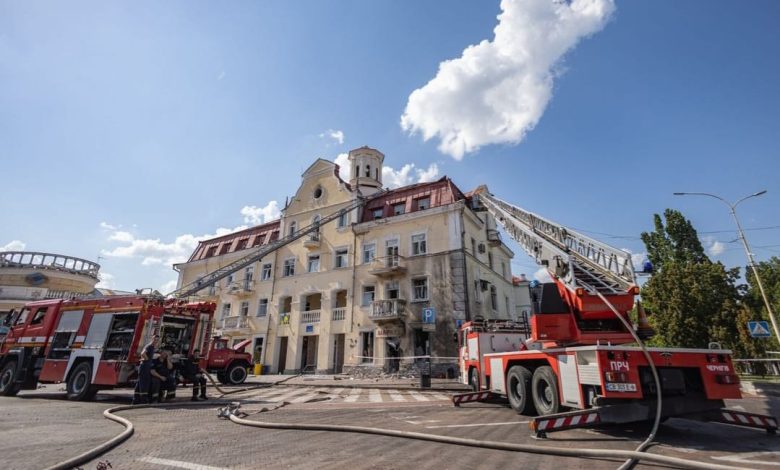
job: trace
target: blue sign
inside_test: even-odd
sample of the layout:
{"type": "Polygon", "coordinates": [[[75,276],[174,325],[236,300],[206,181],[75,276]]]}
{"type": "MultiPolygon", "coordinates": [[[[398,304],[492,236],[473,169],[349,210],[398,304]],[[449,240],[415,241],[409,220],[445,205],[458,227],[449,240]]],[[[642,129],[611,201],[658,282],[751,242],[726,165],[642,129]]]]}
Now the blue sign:
{"type": "Polygon", "coordinates": [[[461,319],[456,319],[456,329],[460,329],[463,323],[463,320],[461,319]]]}
{"type": "Polygon", "coordinates": [[[423,323],[432,324],[436,323],[435,322],[435,316],[436,318],[435,309],[432,307],[422,308],[422,317],[423,323]]]}
{"type": "Polygon", "coordinates": [[[314,325],[306,325],[305,332],[308,333],[313,333],[314,331],[314,325]]]}
{"type": "Polygon", "coordinates": [[[763,338],[764,337],[771,337],[769,326],[767,321],[748,321],[748,329],[750,333],[751,337],[763,338]]]}

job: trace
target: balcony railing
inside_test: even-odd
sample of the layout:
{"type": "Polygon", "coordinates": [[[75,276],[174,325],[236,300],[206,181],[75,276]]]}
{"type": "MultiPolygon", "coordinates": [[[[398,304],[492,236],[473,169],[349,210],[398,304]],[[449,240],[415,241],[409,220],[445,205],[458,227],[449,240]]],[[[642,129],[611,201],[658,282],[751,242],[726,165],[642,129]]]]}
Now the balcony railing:
{"type": "Polygon", "coordinates": [[[337,307],[332,309],[332,321],[338,321],[345,320],[346,314],[346,308],[344,307],[337,307]]]}
{"type": "Polygon", "coordinates": [[[391,276],[406,273],[407,269],[405,260],[402,256],[396,255],[390,255],[392,256],[387,256],[375,258],[371,263],[369,267],[369,273],[378,276],[391,276]]]}
{"type": "Polygon", "coordinates": [[[31,252],[9,251],[0,253],[0,267],[28,268],[32,269],[55,270],[75,274],[84,275],[98,280],[98,273],[100,265],[83,259],[67,256],[49,253],[39,252],[31,252]]]}
{"type": "Polygon", "coordinates": [[[301,323],[316,323],[320,321],[321,311],[319,310],[312,310],[306,311],[301,312],[301,323]]]}
{"type": "Polygon", "coordinates": [[[226,317],[222,319],[222,326],[221,324],[223,330],[231,330],[244,329],[249,327],[247,317],[245,316],[232,316],[230,317],[226,317]]]}
{"type": "Polygon", "coordinates": [[[255,279],[244,279],[229,283],[226,287],[225,292],[229,294],[241,296],[251,294],[255,289],[255,279]]]}
{"type": "Polygon", "coordinates": [[[304,246],[307,248],[316,248],[320,247],[320,243],[321,239],[319,231],[318,231],[311,234],[304,239],[304,246]]]}
{"type": "Polygon", "coordinates": [[[406,300],[402,299],[389,299],[385,300],[376,300],[372,302],[371,309],[369,313],[369,319],[376,321],[385,321],[400,320],[405,316],[406,300]]]}

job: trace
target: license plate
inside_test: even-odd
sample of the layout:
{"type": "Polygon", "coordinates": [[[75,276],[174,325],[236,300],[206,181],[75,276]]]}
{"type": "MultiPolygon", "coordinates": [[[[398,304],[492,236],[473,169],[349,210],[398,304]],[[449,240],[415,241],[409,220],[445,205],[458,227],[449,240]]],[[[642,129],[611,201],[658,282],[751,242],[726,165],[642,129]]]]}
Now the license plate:
{"type": "Polygon", "coordinates": [[[636,384],[632,383],[606,383],[606,391],[617,392],[636,392],[637,390],[636,384]]]}

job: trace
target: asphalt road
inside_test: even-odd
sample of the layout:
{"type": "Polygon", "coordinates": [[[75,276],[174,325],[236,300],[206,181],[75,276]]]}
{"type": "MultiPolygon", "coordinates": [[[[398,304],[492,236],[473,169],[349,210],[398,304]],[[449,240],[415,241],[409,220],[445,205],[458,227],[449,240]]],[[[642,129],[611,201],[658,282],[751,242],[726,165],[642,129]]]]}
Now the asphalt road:
{"type": "MultiPolygon", "coordinates": [[[[119,413],[133,422],[137,431],[128,441],[83,468],[94,469],[99,461],[110,462],[112,469],[188,469],[209,470],[229,468],[426,469],[522,468],[527,469],[615,469],[619,461],[576,459],[471,448],[381,436],[317,431],[268,430],[241,426],[218,418],[215,407],[204,408],[138,409],[119,413]]],[[[498,441],[568,447],[632,450],[649,433],[649,425],[591,430],[574,430],[550,434],[548,440],[532,440],[526,419],[501,404],[471,404],[456,408],[432,394],[411,395],[402,391],[361,392],[356,399],[346,399],[356,392],[346,389],[335,391],[288,387],[276,387],[234,396],[252,400],[241,408],[254,420],[359,425],[498,441]],[[260,408],[309,395],[315,396],[268,412],[259,413],[260,408]]],[[[99,402],[83,403],[65,401],[55,386],[35,393],[23,393],[17,398],[0,398],[0,460],[4,469],[41,469],[88,449],[120,433],[122,427],[101,417],[103,409],[129,401],[127,391],[99,395],[99,402]]],[[[652,452],[706,462],[768,469],[780,467],[780,438],[758,431],[717,424],[671,419],[664,424],[652,452]]],[[[746,398],[729,404],[750,411],[780,415],[780,398],[746,398]]],[[[651,465],[640,465],[636,468],[659,468],[651,465]]]]}

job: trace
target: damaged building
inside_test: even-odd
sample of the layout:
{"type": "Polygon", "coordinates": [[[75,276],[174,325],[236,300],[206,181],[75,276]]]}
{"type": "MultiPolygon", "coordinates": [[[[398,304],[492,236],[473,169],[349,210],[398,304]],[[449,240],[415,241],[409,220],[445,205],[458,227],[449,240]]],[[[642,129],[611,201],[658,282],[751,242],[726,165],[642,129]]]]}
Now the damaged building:
{"type": "Polygon", "coordinates": [[[300,239],[279,248],[255,264],[199,292],[201,298],[218,302],[216,332],[236,342],[251,338],[254,359],[269,373],[315,372],[371,375],[383,372],[414,373],[422,356],[433,356],[433,375],[457,375],[457,347],[454,336],[460,323],[476,317],[513,319],[521,306],[517,304],[511,270],[512,252],[502,241],[491,215],[477,207],[468,193],[464,193],[448,178],[387,190],[382,185],[383,153],[366,146],[349,152],[350,181],[341,180],[337,164],[319,158],[304,172],[300,186],[283,210],[280,219],[231,234],[201,241],[187,262],[176,265],[181,287],[248,254],[250,250],[266,245],[348,207],[360,198],[366,202],[300,239]]]}

